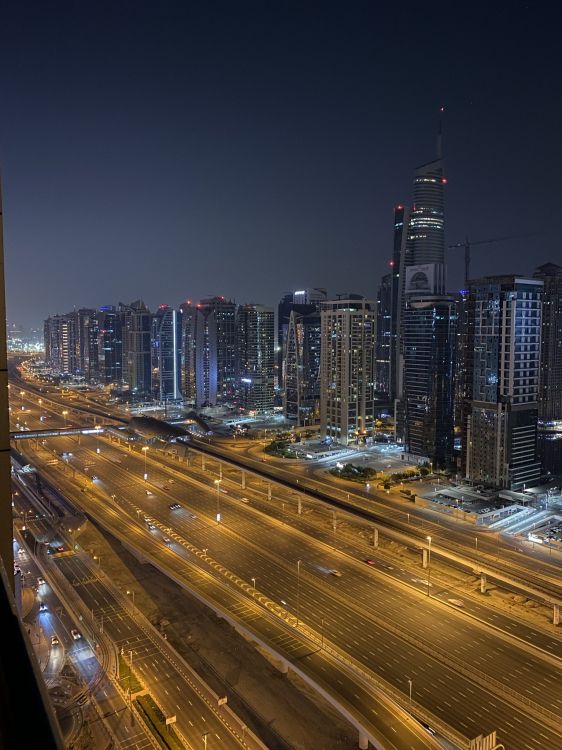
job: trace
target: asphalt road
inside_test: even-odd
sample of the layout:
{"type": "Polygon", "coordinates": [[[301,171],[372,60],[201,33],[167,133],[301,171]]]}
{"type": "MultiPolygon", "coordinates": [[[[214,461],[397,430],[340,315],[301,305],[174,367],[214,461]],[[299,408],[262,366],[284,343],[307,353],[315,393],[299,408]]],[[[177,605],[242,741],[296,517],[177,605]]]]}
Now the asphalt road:
{"type": "MultiPolygon", "coordinates": [[[[298,607],[301,620],[321,634],[322,619],[324,638],[406,693],[409,678],[413,680],[413,698],[470,737],[496,728],[509,747],[541,747],[540,733],[556,744],[561,738],[506,704],[492,691],[487,694],[479,684],[460,676],[427,651],[434,650],[436,655],[448,651],[450,655],[493,679],[504,675],[506,687],[519,683],[524,694],[557,712],[562,699],[556,685],[558,670],[547,662],[521,650],[458,613],[403,588],[371,568],[348,560],[346,556],[262,513],[255,513],[245,504],[220,493],[223,523],[215,523],[216,492],[177,478],[167,492],[158,485],[170,480],[170,470],[159,471],[151,463],[148,483],[143,482],[144,459],[139,456],[124,457],[123,451],[117,453],[104,443],[102,453],[95,454],[97,486],[109,494],[116,494],[121,510],[134,514],[137,507],[175,531],[246,581],[256,578],[256,589],[275,602],[286,602],[287,609],[295,614],[298,607]],[[389,629],[398,623],[426,647],[418,649],[389,629]],[[171,512],[168,506],[175,498],[190,508],[171,512]],[[131,464],[129,470],[115,461],[116,457],[131,464]],[[331,568],[342,571],[341,578],[329,574],[331,568]],[[297,575],[296,560],[301,559],[301,576],[297,575]],[[146,495],[147,485],[153,494],[146,495]]],[[[185,552],[180,545],[167,547],[158,531],[149,532],[139,516],[128,523],[152,538],[159,538],[165,555],[174,560],[185,552]]],[[[83,437],[80,449],[75,444],[73,461],[91,464],[95,451],[83,437]]]]}
{"type": "MultiPolygon", "coordinates": [[[[216,525],[217,492],[191,480],[176,481],[168,490],[161,489],[171,476],[170,470],[160,471],[150,463],[149,484],[154,495],[146,495],[142,474],[144,470],[141,456],[123,457],[123,452],[114,455],[103,440],[103,453],[96,456],[96,474],[101,479],[100,489],[118,497],[121,504],[139,508],[169,526],[246,581],[254,579],[257,591],[276,602],[286,601],[286,607],[307,624],[370,669],[406,691],[409,679],[413,680],[413,697],[470,737],[497,728],[509,748],[543,747],[547,737],[557,748],[561,738],[505,705],[473,682],[460,677],[439,660],[444,651],[494,680],[498,678],[551,710],[559,712],[561,701],[555,666],[543,660],[464,617],[401,587],[375,569],[389,563],[382,561],[372,569],[355,563],[336,550],[327,549],[327,543],[289,528],[287,512],[279,518],[252,509],[232,496],[219,493],[223,523],[216,525]],[[423,648],[416,648],[392,631],[397,628],[421,641],[423,648]],[[177,499],[190,510],[169,511],[168,504],[177,499]],[[340,569],[342,577],[330,576],[330,569],[340,569]],[[115,457],[130,464],[129,470],[116,462],[115,457]],[[435,650],[433,655],[427,653],[429,647],[435,650]],[[300,558],[300,576],[296,569],[300,558]]],[[[93,461],[92,449],[83,437],[84,456],[74,447],[76,460],[93,461]]],[[[181,556],[183,549],[178,546],[175,554],[181,556]]],[[[277,487],[273,497],[283,492],[277,487]]],[[[553,639],[552,649],[559,644],[553,639]]]]}
{"type": "MultiPolygon", "coordinates": [[[[98,574],[76,556],[57,559],[56,564],[73,586],[90,611],[97,628],[103,628],[129,665],[132,653],[133,671],[146,686],[168,716],[177,715],[177,727],[190,744],[197,747],[206,733],[208,750],[216,747],[241,748],[246,746],[241,737],[228,730],[228,716],[221,717],[225,712],[212,704],[205,698],[202,688],[175,659],[164,651],[156,636],[142,622],[141,616],[132,605],[115,595],[104,576],[98,574]]],[[[122,688],[127,689],[128,669],[119,675],[122,688]]]]}

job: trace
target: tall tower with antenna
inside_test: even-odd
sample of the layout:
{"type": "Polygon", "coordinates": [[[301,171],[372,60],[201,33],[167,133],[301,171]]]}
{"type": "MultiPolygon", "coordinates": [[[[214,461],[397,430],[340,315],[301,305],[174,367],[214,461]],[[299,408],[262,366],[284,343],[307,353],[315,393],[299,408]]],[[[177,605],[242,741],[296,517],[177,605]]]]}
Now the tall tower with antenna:
{"type": "Polygon", "coordinates": [[[436,158],[418,167],[414,175],[414,201],[410,215],[401,282],[402,290],[402,314],[399,337],[401,388],[395,410],[397,427],[403,436],[406,453],[415,460],[426,459],[436,468],[445,468],[451,463],[453,451],[453,387],[456,320],[456,307],[454,298],[446,295],[444,217],[444,191],[447,180],[444,175],[442,112],[441,107],[438,128],[436,158]]]}

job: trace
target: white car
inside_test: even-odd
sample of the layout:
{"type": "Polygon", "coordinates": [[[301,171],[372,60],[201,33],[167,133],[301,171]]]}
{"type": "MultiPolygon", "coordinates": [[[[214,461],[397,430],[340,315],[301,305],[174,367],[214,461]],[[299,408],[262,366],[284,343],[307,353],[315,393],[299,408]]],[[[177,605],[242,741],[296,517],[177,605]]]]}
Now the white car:
{"type": "Polygon", "coordinates": [[[72,629],[71,631],[71,635],[74,640],[78,640],[82,637],[80,632],[76,629],[72,629]]]}
{"type": "Polygon", "coordinates": [[[331,569],[329,572],[332,576],[339,577],[343,576],[342,575],[341,571],[335,569],[331,569]]]}

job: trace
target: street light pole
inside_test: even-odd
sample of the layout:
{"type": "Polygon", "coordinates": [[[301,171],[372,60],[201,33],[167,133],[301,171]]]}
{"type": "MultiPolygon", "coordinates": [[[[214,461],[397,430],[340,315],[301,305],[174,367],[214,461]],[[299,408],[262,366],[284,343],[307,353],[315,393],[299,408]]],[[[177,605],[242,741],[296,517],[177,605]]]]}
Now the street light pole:
{"type": "Polygon", "coordinates": [[[427,595],[429,598],[430,594],[430,585],[431,563],[431,536],[427,536],[428,546],[428,567],[427,590],[427,595]]]}
{"type": "Polygon", "coordinates": [[[409,689],[409,697],[410,705],[412,702],[412,691],[413,679],[409,678],[408,677],[409,689]]]}
{"type": "Polygon", "coordinates": [[[253,583],[253,589],[255,593],[256,587],[256,577],[252,577],[251,579],[253,583]]]}
{"type": "Polygon", "coordinates": [[[217,524],[220,523],[221,519],[220,506],[220,486],[222,479],[215,479],[214,482],[216,486],[217,490],[217,497],[216,518],[217,524]]]}
{"type": "Polygon", "coordinates": [[[297,562],[297,627],[299,626],[300,604],[300,571],[301,561],[300,558],[297,562]]]}
{"type": "Polygon", "coordinates": [[[149,448],[149,446],[144,446],[140,449],[144,452],[144,481],[147,481],[148,477],[147,470],[147,452],[149,448]]]}

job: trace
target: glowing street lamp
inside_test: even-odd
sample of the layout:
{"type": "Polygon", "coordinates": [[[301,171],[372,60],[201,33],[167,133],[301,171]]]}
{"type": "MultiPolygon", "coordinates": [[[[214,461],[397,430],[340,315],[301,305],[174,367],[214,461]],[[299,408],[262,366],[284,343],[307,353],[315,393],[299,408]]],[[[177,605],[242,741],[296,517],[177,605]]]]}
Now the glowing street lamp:
{"type": "Polygon", "coordinates": [[[220,523],[221,519],[220,506],[220,485],[222,481],[222,479],[215,479],[214,482],[216,486],[217,490],[217,500],[216,519],[217,523],[220,523]]]}
{"type": "Polygon", "coordinates": [[[431,543],[432,539],[431,536],[427,536],[426,538],[428,542],[428,567],[427,590],[427,595],[429,598],[430,592],[430,584],[431,562],[431,543]]]}
{"type": "Polygon", "coordinates": [[[62,414],[64,418],[64,426],[66,430],[67,424],[67,417],[68,411],[63,409],[62,414]]]}
{"type": "Polygon", "coordinates": [[[145,446],[140,449],[144,452],[144,481],[147,481],[148,477],[147,468],[147,451],[149,450],[149,446],[145,446]]]}

